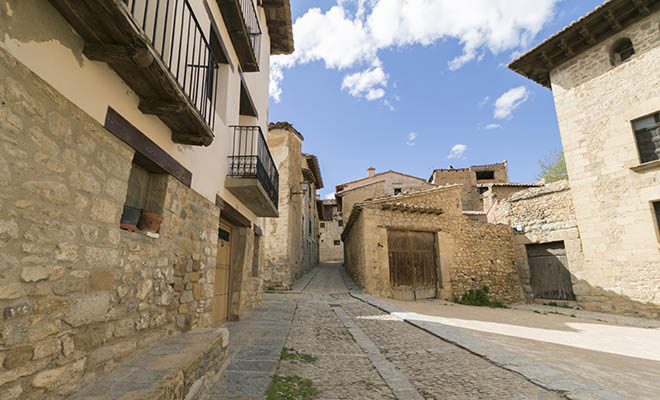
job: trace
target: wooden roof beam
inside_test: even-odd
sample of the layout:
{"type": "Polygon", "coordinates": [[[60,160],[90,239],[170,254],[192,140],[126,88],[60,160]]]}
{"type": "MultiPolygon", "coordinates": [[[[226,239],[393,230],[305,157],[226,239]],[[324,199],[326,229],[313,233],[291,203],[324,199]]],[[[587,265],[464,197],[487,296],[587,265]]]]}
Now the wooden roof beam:
{"type": "Polygon", "coordinates": [[[568,44],[566,40],[567,39],[561,38],[560,42],[560,46],[563,51],[565,52],[568,57],[572,57],[574,54],[573,50],[572,49],[568,44]]]}
{"type": "Polygon", "coordinates": [[[615,16],[612,10],[610,10],[605,14],[605,18],[610,25],[610,27],[614,30],[618,32],[623,28],[615,16]]]}
{"type": "Polygon", "coordinates": [[[582,26],[580,30],[580,34],[585,38],[586,42],[590,45],[595,45],[597,42],[595,38],[591,33],[586,26],[582,26]]]}
{"type": "Polygon", "coordinates": [[[647,5],[645,0],[633,0],[633,2],[637,8],[640,14],[645,15],[649,15],[650,11],[647,5]]]}

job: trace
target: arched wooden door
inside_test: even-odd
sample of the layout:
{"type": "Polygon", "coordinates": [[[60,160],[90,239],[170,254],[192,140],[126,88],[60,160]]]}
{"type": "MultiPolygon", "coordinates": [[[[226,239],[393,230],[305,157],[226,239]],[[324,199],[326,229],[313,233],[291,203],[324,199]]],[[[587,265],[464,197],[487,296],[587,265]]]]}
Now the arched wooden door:
{"type": "Polygon", "coordinates": [[[232,230],[231,226],[221,221],[219,227],[217,247],[217,257],[215,273],[214,293],[212,303],[212,320],[213,324],[217,324],[226,320],[228,316],[230,285],[231,251],[231,240],[232,230]]]}

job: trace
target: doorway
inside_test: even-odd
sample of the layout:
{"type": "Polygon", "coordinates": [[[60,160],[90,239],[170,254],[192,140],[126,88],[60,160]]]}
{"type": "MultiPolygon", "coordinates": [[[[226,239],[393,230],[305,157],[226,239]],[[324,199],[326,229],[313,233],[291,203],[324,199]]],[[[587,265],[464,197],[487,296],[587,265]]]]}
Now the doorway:
{"type": "Polygon", "coordinates": [[[431,232],[388,230],[388,250],[390,274],[390,280],[394,298],[405,300],[432,298],[437,297],[437,284],[435,238],[435,234],[431,232]]]}
{"type": "Polygon", "coordinates": [[[568,265],[564,243],[563,241],[526,245],[528,260],[530,271],[530,284],[533,290],[534,298],[540,299],[557,300],[575,300],[568,265]]]}
{"type": "Polygon", "coordinates": [[[212,321],[213,325],[226,321],[228,317],[230,284],[231,254],[231,249],[232,227],[228,224],[221,221],[218,232],[217,253],[214,290],[212,302],[212,321]]]}

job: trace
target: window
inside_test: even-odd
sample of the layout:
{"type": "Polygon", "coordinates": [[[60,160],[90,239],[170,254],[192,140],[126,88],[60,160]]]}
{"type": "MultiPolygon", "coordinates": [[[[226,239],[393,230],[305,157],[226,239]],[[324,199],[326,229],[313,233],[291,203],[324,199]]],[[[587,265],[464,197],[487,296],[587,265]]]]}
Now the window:
{"type": "Polygon", "coordinates": [[[325,228],[325,223],[320,223],[320,227],[323,228],[325,228]]]}
{"type": "Polygon", "coordinates": [[[334,244],[335,246],[339,246],[340,244],[340,240],[334,240],[334,244]]]}
{"type": "Polygon", "coordinates": [[[476,174],[476,179],[479,180],[494,180],[495,178],[495,171],[490,170],[492,171],[477,171],[476,174]]]}
{"type": "Polygon", "coordinates": [[[660,112],[659,112],[652,115],[632,121],[633,127],[635,134],[641,163],[644,163],[660,159],[660,112]]]}
{"type": "Polygon", "coordinates": [[[341,227],[343,227],[343,220],[339,219],[341,220],[336,221],[338,222],[338,226],[341,227]]]}
{"type": "Polygon", "coordinates": [[[167,184],[167,174],[154,172],[158,170],[152,166],[136,153],[131,168],[128,181],[127,191],[120,223],[120,228],[132,231],[136,231],[139,224],[141,229],[157,232],[162,221],[163,207],[167,184]],[[146,213],[148,213],[141,223],[141,217],[146,213]]]}
{"type": "Polygon", "coordinates": [[[614,67],[626,61],[635,54],[635,51],[632,42],[629,38],[622,38],[616,42],[612,47],[611,57],[611,63],[614,67]]]}
{"type": "Polygon", "coordinates": [[[401,188],[394,188],[394,194],[395,196],[401,194],[402,190],[401,188]]]}

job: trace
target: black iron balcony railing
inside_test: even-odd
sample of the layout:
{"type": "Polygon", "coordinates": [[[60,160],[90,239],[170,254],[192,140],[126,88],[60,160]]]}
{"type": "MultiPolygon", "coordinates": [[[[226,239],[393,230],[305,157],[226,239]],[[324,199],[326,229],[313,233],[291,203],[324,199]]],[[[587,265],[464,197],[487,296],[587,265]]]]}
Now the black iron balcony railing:
{"type": "Polygon", "coordinates": [[[199,112],[202,118],[210,128],[214,128],[218,81],[217,76],[217,61],[211,50],[208,42],[188,0],[122,0],[129,10],[134,22],[150,40],[153,47],[190,101],[199,112]]]}
{"type": "Polygon", "coordinates": [[[256,126],[231,126],[234,130],[232,155],[228,157],[229,161],[229,167],[228,176],[235,178],[256,178],[261,184],[276,208],[278,205],[279,181],[279,175],[276,167],[260,127],[256,126]]]}
{"type": "Polygon", "coordinates": [[[260,54],[260,40],[262,34],[253,0],[240,0],[240,8],[250,41],[255,59],[258,62],[260,54]]]}

